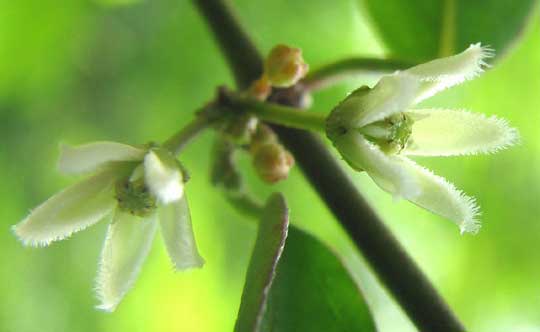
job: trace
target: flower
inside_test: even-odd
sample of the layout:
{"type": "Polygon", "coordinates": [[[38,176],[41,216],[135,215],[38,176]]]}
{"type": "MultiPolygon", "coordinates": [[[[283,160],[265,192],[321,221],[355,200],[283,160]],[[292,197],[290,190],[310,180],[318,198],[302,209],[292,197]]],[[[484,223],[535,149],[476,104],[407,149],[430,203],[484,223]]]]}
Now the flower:
{"type": "Polygon", "coordinates": [[[493,116],[489,117],[460,110],[434,109],[409,109],[414,105],[445,89],[474,78],[480,74],[487,65],[485,59],[493,56],[493,50],[478,43],[459,54],[425,63],[384,77],[372,88],[362,87],[353,92],[334,109],[327,120],[327,135],[345,160],[356,170],[365,170],[377,185],[397,198],[402,197],[417,205],[457,223],[462,232],[477,232],[480,226],[477,216],[479,211],[474,198],[467,196],[444,179],[410,160],[406,156],[448,156],[495,152],[515,144],[518,139],[518,131],[509,127],[507,121],[493,116]]]}
{"type": "Polygon", "coordinates": [[[100,303],[97,308],[107,311],[113,311],[133,284],[148,253],[159,221],[162,235],[169,255],[176,270],[202,266],[204,261],[199,254],[195,243],[186,196],[184,192],[184,175],[179,164],[169,151],[158,147],[149,147],[141,148],[114,142],[95,142],[76,147],[63,146],[59,163],[59,170],[64,173],[77,174],[92,172],[91,176],[53,196],[35,209],[22,221],[13,227],[14,232],[26,246],[46,246],[55,241],[61,240],[102,220],[110,221],[100,259],[96,290],[100,303]]]}

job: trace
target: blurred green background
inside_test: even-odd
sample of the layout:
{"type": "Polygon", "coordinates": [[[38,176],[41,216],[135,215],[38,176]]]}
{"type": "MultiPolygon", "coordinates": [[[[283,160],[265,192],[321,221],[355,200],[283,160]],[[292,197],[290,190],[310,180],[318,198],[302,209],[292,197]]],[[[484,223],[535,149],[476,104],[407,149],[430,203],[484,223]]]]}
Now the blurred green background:
{"type": "MultiPolygon", "coordinates": [[[[174,274],[159,236],[133,290],[129,293],[113,315],[94,310],[93,282],[106,225],[99,224],[47,248],[23,248],[8,228],[25,217],[29,210],[75,179],[60,176],[55,170],[59,141],[74,144],[98,140],[139,143],[166,138],[191,119],[194,110],[212,96],[217,85],[233,83],[230,74],[204,23],[189,1],[149,0],[132,3],[128,0],[47,1],[0,1],[0,191],[2,230],[0,234],[0,332],[113,331],[232,331],[238,307],[245,273],[256,230],[255,225],[228,206],[219,192],[210,186],[208,162],[213,133],[205,134],[180,157],[193,176],[187,188],[199,249],[207,262],[204,269],[174,274]]],[[[540,24],[537,11],[521,40],[484,76],[433,97],[426,105],[470,110],[505,117],[522,133],[521,145],[496,155],[418,160],[478,199],[482,211],[483,228],[477,236],[461,236],[455,225],[404,201],[395,203],[364,174],[350,175],[471,331],[529,332],[540,331],[540,76],[540,24]]],[[[262,51],[267,52],[274,44],[285,43],[302,48],[305,58],[312,68],[348,56],[383,56],[388,53],[369,20],[363,6],[352,0],[268,1],[235,0],[239,15],[262,51]]],[[[415,330],[383,290],[296,167],[287,181],[268,188],[255,177],[246,157],[242,162],[255,191],[263,198],[276,189],[284,192],[289,200],[292,222],[313,234],[339,252],[363,290],[382,332],[406,332],[415,330]]],[[[314,95],[314,112],[328,112],[340,99],[360,84],[373,84],[379,76],[366,75],[314,95]]]]}

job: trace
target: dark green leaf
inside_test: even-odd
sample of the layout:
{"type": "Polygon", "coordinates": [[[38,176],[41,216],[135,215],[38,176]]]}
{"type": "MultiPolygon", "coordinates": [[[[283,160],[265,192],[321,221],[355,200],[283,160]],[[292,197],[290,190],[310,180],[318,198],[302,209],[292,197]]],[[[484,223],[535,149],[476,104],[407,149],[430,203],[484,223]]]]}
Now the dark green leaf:
{"type": "Polygon", "coordinates": [[[235,332],[287,332],[308,331],[312,332],[345,331],[371,332],[376,331],[371,315],[358,288],[343,265],[329,249],[315,238],[294,227],[289,228],[287,236],[288,222],[288,210],[282,195],[274,194],[269,199],[264,210],[251,260],[248,269],[239,312],[235,328],[235,332]],[[283,249],[287,237],[287,244],[283,249]]]}
{"type": "Polygon", "coordinates": [[[235,332],[250,332],[259,331],[260,324],[264,313],[268,294],[275,274],[276,267],[284,246],[288,228],[288,210],[284,199],[281,194],[273,194],[268,200],[262,214],[262,220],[260,221],[258,234],[255,246],[247,272],[245,284],[238,316],[235,327],[235,332]]]}
{"type": "Polygon", "coordinates": [[[269,295],[267,308],[260,331],[269,332],[289,332],[307,331],[311,332],[350,331],[369,332],[376,331],[371,315],[358,288],[343,265],[329,249],[315,238],[291,226],[284,252],[278,266],[277,273],[269,295]]]}
{"type": "Polygon", "coordinates": [[[532,13],[536,0],[443,0],[439,1],[427,0],[364,0],[365,7],[381,37],[395,57],[407,60],[423,61],[460,52],[467,48],[470,44],[480,42],[485,45],[490,45],[500,56],[518,38],[532,13]]]}

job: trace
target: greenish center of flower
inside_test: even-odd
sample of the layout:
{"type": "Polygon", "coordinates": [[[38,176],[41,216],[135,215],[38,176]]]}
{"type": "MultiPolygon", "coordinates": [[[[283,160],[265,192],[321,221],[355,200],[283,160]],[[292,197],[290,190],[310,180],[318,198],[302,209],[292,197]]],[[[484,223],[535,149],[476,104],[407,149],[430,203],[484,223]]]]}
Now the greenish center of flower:
{"type": "Polygon", "coordinates": [[[367,139],[376,144],[386,153],[391,154],[398,154],[407,146],[412,132],[412,127],[414,120],[408,115],[404,113],[397,113],[383,120],[372,123],[359,129],[359,130],[367,139]]]}
{"type": "Polygon", "coordinates": [[[118,207],[123,211],[141,217],[145,217],[151,214],[156,208],[156,200],[145,185],[143,179],[131,182],[127,178],[124,180],[118,181],[116,185],[116,193],[115,197],[118,202],[118,207]]]}

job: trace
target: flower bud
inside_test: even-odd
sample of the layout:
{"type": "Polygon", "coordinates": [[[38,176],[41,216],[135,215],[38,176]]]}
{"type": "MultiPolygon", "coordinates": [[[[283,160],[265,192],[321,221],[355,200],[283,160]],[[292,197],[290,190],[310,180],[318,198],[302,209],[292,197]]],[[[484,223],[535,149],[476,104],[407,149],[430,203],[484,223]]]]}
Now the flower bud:
{"type": "Polygon", "coordinates": [[[268,125],[261,123],[260,122],[252,138],[250,150],[253,155],[261,146],[274,143],[278,143],[278,139],[276,134],[274,132],[268,125]]]}
{"type": "Polygon", "coordinates": [[[261,78],[253,82],[249,88],[249,92],[248,90],[249,95],[253,97],[258,100],[263,101],[267,99],[270,94],[272,90],[272,86],[271,83],[266,75],[263,75],[261,78]]]}
{"type": "Polygon", "coordinates": [[[280,143],[270,143],[259,146],[253,153],[253,164],[257,172],[262,179],[267,182],[272,183],[285,179],[288,175],[290,170],[294,164],[294,158],[280,143]]]}
{"type": "Polygon", "coordinates": [[[301,50],[298,48],[292,48],[285,45],[276,45],[271,51],[265,62],[265,73],[272,86],[279,87],[289,87],[297,83],[300,79],[304,77],[308,71],[309,66],[304,61],[301,50]]]}

